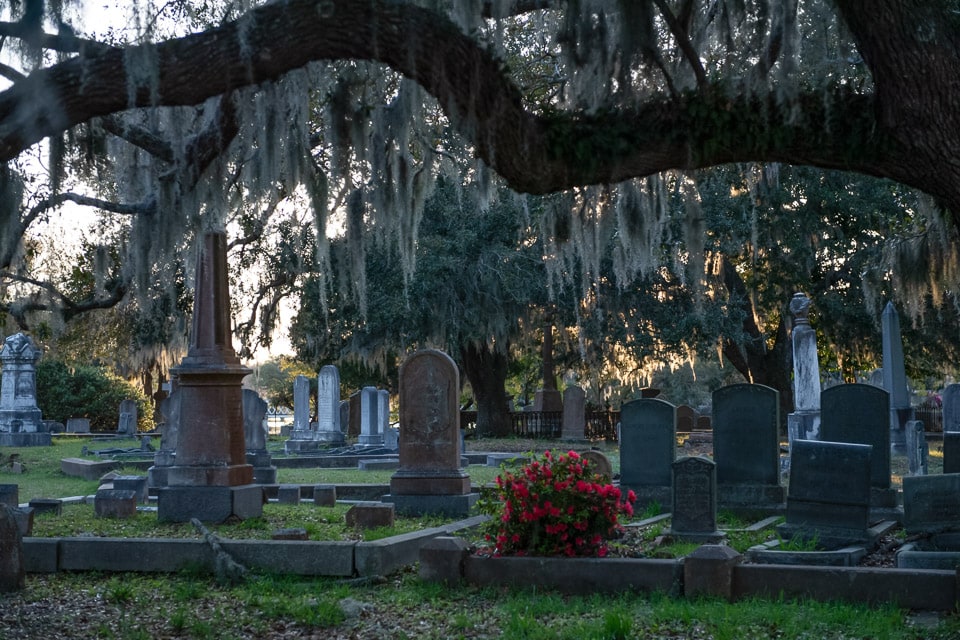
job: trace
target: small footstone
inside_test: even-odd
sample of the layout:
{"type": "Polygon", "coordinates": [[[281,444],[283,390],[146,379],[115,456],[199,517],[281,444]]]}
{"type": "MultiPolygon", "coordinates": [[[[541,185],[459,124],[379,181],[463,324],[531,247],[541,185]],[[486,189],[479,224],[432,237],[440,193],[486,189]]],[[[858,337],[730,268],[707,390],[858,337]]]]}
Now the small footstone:
{"type": "Polygon", "coordinates": [[[336,485],[321,484],[315,486],[313,490],[313,496],[314,504],[318,506],[325,506],[330,507],[335,506],[337,498],[336,489],[336,485]]]}
{"type": "Polygon", "coordinates": [[[294,540],[303,541],[308,540],[308,534],[305,528],[287,528],[283,529],[278,529],[272,533],[272,540],[294,540]]]}
{"type": "Polygon", "coordinates": [[[359,503],[351,507],[345,515],[346,524],[351,527],[365,529],[387,526],[393,526],[395,519],[395,509],[393,504],[375,503],[359,503]]]}
{"type": "Polygon", "coordinates": [[[0,593],[4,593],[22,590],[25,584],[25,571],[22,540],[21,532],[12,509],[4,505],[0,505],[0,593]]]}

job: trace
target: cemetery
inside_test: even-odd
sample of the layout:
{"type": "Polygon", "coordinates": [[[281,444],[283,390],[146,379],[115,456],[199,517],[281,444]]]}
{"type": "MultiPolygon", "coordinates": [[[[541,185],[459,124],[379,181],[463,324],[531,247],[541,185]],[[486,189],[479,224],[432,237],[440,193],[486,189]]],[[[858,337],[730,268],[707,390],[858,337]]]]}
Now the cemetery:
{"type": "Polygon", "coordinates": [[[200,0],[109,2],[14,0],[0,7],[0,638],[531,638],[874,638],[934,640],[960,637],[960,109],[960,43],[955,3],[889,0],[724,1],[200,0]]]}

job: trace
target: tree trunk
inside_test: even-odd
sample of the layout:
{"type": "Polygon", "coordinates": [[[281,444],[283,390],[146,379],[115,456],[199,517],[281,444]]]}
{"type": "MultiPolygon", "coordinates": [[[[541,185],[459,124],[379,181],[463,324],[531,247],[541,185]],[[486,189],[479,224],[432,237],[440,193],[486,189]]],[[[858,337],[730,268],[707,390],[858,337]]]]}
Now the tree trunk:
{"type": "Polygon", "coordinates": [[[766,336],[755,323],[753,309],[743,281],[732,263],[724,257],[722,261],[722,278],[731,298],[731,303],[740,307],[743,312],[743,333],[746,337],[740,343],[724,337],[723,342],[723,354],[740,373],[751,383],[766,385],[779,391],[780,414],[781,426],[785,425],[787,414],[793,410],[792,361],[792,348],[785,323],[786,301],[776,329],[774,343],[771,349],[767,347],[766,336]]]}
{"type": "Polygon", "coordinates": [[[477,436],[504,437],[512,435],[511,421],[509,415],[505,385],[507,374],[507,358],[505,354],[491,349],[488,345],[479,346],[471,344],[461,348],[461,359],[464,372],[471,386],[477,406],[477,436]]]}
{"type": "Polygon", "coordinates": [[[553,352],[553,323],[551,319],[546,319],[544,327],[544,334],[542,346],[542,389],[546,391],[556,391],[557,389],[553,352]]]}

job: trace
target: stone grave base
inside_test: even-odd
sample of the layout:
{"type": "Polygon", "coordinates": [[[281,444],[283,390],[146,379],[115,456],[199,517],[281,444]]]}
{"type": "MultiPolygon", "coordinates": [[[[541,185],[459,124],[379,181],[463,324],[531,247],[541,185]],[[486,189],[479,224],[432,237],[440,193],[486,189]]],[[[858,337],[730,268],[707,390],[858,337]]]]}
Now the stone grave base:
{"type": "Polygon", "coordinates": [[[841,566],[850,567],[855,566],[867,553],[867,548],[863,546],[848,546],[830,551],[785,551],[779,549],[779,541],[773,541],[752,547],[747,551],[746,556],[749,562],[764,564],[828,566],[841,566]]]}
{"type": "Polygon", "coordinates": [[[383,447],[385,442],[384,439],[383,434],[377,434],[369,435],[361,434],[358,438],[358,445],[365,446],[370,446],[383,447]]]}
{"type": "Polygon", "coordinates": [[[896,521],[884,521],[865,529],[860,529],[836,527],[826,527],[820,526],[814,529],[806,526],[786,523],[777,526],[776,530],[781,539],[788,540],[796,539],[803,542],[816,540],[818,548],[829,551],[851,546],[862,546],[870,550],[876,545],[879,537],[897,525],[896,521]]]}
{"type": "Polygon", "coordinates": [[[689,542],[694,542],[702,544],[719,544],[727,537],[724,533],[718,530],[710,532],[692,532],[676,531],[671,528],[666,533],[676,541],[689,542]]]}
{"type": "Polygon", "coordinates": [[[148,468],[147,478],[148,486],[154,488],[164,487],[168,486],[168,473],[170,466],[155,466],[148,468]]]}
{"type": "Polygon", "coordinates": [[[928,539],[907,544],[902,547],[896,554],[897,567],[909,569],[927,569],[955,571],[960,567],[960,532],[945,532],[931,535],[928,539]]]}
{"type": "Polygon", "coordinates": [[[650,486],[642,487],[621,485],[620,489],[625,496],[629,490],[633,490],[636,496],[636,500],[634,504],[634,513],[642,513],[648,505],[655,503],[659,504],[662,511],[669,511],[672,504],[673,495],[671,486],[650,486]]]}
{"type": "Polygon", "coordinates": [[[448,496],[468,495],[471,491],[472,485],[469,475],[461,470],[449,470],[432,472],[421,470],[407,470],[401,469],[392,475],[390,482],[390,490],[392,495],[402,495],[421,496],[425,495],[448,496]]]}
{"type": "Polygon", "coordinates": [[[158,493],[158,520],[162,522],[189,522],[193,517],[203,522],[222,522],[231,517],[245,519],[262,516],[264,497],[262,486],[254,484],[228,487],[222,486],[178,486],[159,488],[158,493]]]}
{"type": "Polygon", "coordinates": [[[277,478],[277,468],[273,466],[256,467],[256,465],[253,469],[253,479],[254,483],[259,485],[270,484],[276,484],[277,478]]]}
{"type": "Polygon", "coordinates": [[[779,485],[740,484],[736,485],[726,484],[718,484],[717,489],[718,507],[739,510],[751,510],[757,512],[770,512],[784,509],[785,505],[786,495],[784,487],[779,485]]]}
{"type": "Polygon", "coordinates": [[[292,453],[315,452],[325,448],[325,444],[317,440],[295,439],[291,437],[284,444],[285,453],[290,454],[292,453]]]}
{"type": "Polygon", "coordinates": [[[30,432],[8,433],[0,433],[0,446],[9,447],[52,446],[52,437],[50,433],[30,432]]]}
{"type": "Polygon", "coordinates": [[[317,440],[327,445],[340,446],[346,443],[345,435],[339,431],[317,431],[316,436],[317,440]]]}
{"type": "Polygon", "coordinates": [[[391,503],[395,506],[395,510],[397,514],[408,516],[439,515],[447,517],[464,517],[469,516],[472,508],[479,498],[480,493],[469,493],[461,495],[399,495],[387,494],[381,498],[382,502],[391,503]]]}

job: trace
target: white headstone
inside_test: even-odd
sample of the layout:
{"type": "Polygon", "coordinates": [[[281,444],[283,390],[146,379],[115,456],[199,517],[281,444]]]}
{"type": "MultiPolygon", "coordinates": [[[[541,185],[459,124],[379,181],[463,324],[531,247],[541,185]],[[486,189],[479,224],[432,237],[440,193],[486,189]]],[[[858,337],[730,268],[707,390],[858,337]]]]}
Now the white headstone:
{"type": "Polygon", "coordinates": [[[309,404],[310,394],[309,381],[305,376],[299,375],[294,379],[294,420],[293,431],[306,431],[310,429],[310,415],[309,404]]]}
{"type": "Polygon", "coordinates": [[[362,445],[383,445],[383,434],[378,432],[379,424],[378,412],[379,410],[379,393],[375,386],[364,387],[361,391],[361,405],[360,416],[361,431],[357,442],[362,445]]]}
{"type": "Polygon", "coordinates": [[[339,373],[337,367],[332,365],[323,366],[318,375],[317,412],[318,432],[340,432],[340,386],[339,373]]]}

